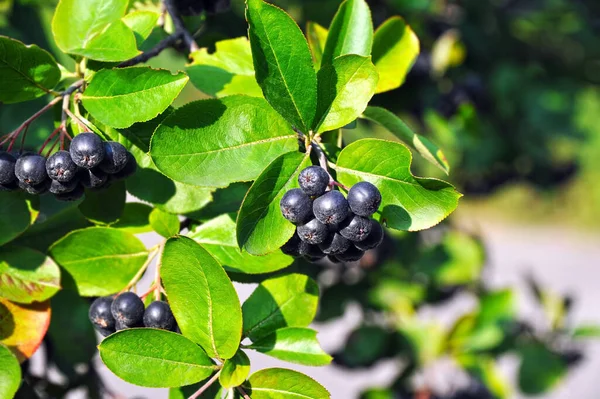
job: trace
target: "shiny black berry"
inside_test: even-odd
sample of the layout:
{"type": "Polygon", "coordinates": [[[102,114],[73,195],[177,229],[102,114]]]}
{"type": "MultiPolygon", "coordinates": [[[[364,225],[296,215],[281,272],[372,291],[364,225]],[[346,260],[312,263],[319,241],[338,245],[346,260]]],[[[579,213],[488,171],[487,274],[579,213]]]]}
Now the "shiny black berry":
{"type": "Polygon", "coordinates": [[[109,174],[113,174],[118,172],[122,170],[126,165],[128,160],[128,152],[126,148],[121,144],[113,141],[109,141],[104,143],[104,151],[105,153],[104,158],[99,165],[100,169],[109,174]]]}
{"type": "Polygon", "coordinates": [[[364,254],[364,251],[360,250],[353,245],[348,248],[348,250],[340,254],[335,255],[335,256],[339,261],[346,262],[352,262],[360,260],[364,254]]]}
{"type": "Polygon", "coordinates": [[[319,244],[319,248],[326,254],[333,255],[345,252],[352,244],[350,241],[338,233],[334,233],[329,235],[329,236],[323,243],[319,244]]]}
{"type": "Polygon", "coordinates": [[[307,195],[312,196],[320,196],[324,194],[326,190],[329,183],[329,174],[322,168],[318,166],[310,166],[301,171],[299,175],[298,180],[300,187],[307,195]]]}
{"type": "Polygon", "coordinates": [[[71,181],[64,183],[54,180],[52,180],[50,185],[49,190],[52,194],[64,194],[69,193],[75,190],[79,183],[78,177],[71,180],[71,181]]]}
{"type": "Polygon", "coordinates": [[[104,158],[105,154],[104,143],[98,135],[90,132],[85,132],[74,137],[70,145],[69,151],[72,159],[75,164],[83,168],[90,169],[99,165],[104,158]]]}
{"type": "Polygon", "coordinates": [[[285,193],[280,202],[280,209],[284,217],[289,221],[295,224],[304,224],[312,218],[312,200],[300,189],[295,188],[290,190],[285,193]]]}
{"type": "Polygon", "coordinates": [[[19,181],[17,186],[27,193],[33,195],[39,195],[45,193],[49,190],[50,184],[50,182],[51,181],[47,180],[39,184],[33,185],[32,185],[19,181]]]}
{"type": "Polygon", "coordinates": [[[141,326],[144,314],[144,305],[141,299],[135,294],[131,292],[126,292],[114,298],[111,308],[111,312],[116,322],[116,326],[117,330],[139,326],[141,326]]]}
{"type": "Polygon", "coordinates": [[[312,219],[312,220],[305,224],[297,227],[297,234],[301,240],[310,244],[317,244],[322,243],[326,239],[329,234],[329,231],[326,225],[323,224],[316,219],[312,219]]]}
{"type": "Polygon", "coordinates": [[[346,198],[338,191],[333,190],[315,199],[313,203],[313,212],[315,216],[320,222],[328,225],[337,224],[345,220],[349,214],[349,207],[346,198]]]}
{"type": "Polygon", "coordinates": [[[84,193],[84,189],[82,185],[81,184],[77,184],[74,190],[70,192],[59,194],[55,194],[55,198],[58,200],[63,201],[75,201],[83,197],[84,193]]]}
{"type": "Polygon", "coordinates": [[[383,228],[382,228],[381,224],[373,219],[371,219],[371,231],[367,237],[363,241],[355,242],[354,245],[361,250],[365,251],[376,248],[380,245],[383,240],[384,236],[383,228]]]}
{"type": "Polygon", "coordinates": [[[16,160],[14,156],[6,152],[0,152],[0,185],[5,185],[8,187],[17,180],[15,173],[15,168],[16,160]]]}
{"type": "Polygon", "coordinates": [[[111,306],[114,300],[110,297],[100,297],[95,300],[90,307],[88,315],[89,315],[89,319],[97,331],[106,336],[114,332],[115,332],[115,320],[111,312],[111,306]]]}
{"type": "Polygon", "coordinates": [[[163,301],[155,301],[149,304],[144,313],[143,320],[144,327],[154,328],[173,331],[175,324],[175,320],[169,304],[163,301]]]}
{"type": "Polygon", "coordinates": [[[110,176],[112,180],[120,180],[125,179],[129,177],[135,173],[137,169],[137,162],[134,156],[129,152],[127,154],[127,162],[124,168],[120,171],[110,176]]]}
{"type": "Polygon", "coordinates": [[[44,182],[48,177],[46,170],[46,160],[43,156],[36,154],[26,154],[21,156],[16,160],[15,167],[15,174],[19,181],[30,186],[35,186],[44,182]]]}
{"type": "Polygon", "coordinates": [[[315,262],[325,257],[325,255],[320,249],[317,245],[308,244],[307,242],[301,242],[299,249],[300,253],[303,257],[311,262],[315,262]]]}
{"type": "Polygon", "coordinates": [[[84,169],[79,174],[80,180],[84,187],[93,189],[103,187],[105,183],[107,183],[108,179],[108,175],[103,171],[98,168],[88,169],[90,170],[84,169]]]}
{"type": "Polygon", "coordinates": [[[351,214],[340,226],[339,233],[344,237],[353,242],[357,242],[365,240],[370,233],[372,228],[371,221],[370,219],[362,216],[356,215],[351,214]]]}
{"type": "Polygon", "coordinates": [[[380,192],[372,183],[362,181],[352,186],[349,191],[347,199],[350,207],[353,213],[360,216],[369,217],[377,211],[381,203],[382,199],[380,192]]]}
{"type": "Polygon", "coordinates": [[[299,247],[302,241],[300,239],[297,234],[298,233],[294,233],[294,234],[281,248],[281,249],[284,254],[296,257],[300,256],[300,252],[299,247]]]}
{"type": "Polygon", "coordinates": [[[51,155],[46,162],[46,170],[48,175],[52,180],[63,183],[71,182],[76,176],[78,169],[77,165],[72,160],[69,152],[61,150],[51,155]]]}

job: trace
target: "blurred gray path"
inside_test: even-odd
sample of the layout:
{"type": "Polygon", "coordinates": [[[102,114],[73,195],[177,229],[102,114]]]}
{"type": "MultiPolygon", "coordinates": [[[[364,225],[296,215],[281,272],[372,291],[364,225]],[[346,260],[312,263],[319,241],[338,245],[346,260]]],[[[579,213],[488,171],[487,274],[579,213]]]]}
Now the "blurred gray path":
{"type": "MultiPolygon", "coordinates": [[[[533,305],[533,301],[522,281],[524,275],[531,271],[543,285],[560,293],[571,293],[575,295],[574,318],[576,322],[600,322],[600,237],[557,229],[550,230],[546,228],[505,226],[493,223],[483,224],[479,221],[477,226],[468,226],[472,222],[464,221],[463,225],[482,231],[490,255],[490,282],[497,287],[514,286],[519,289],[519,298],[523,317],[537,320],[541,317],[533,305]]],[[[331,392],[334,399],[354,399],[365,388],[389,383],[394,377],[392,363],[381,363],[367,372],[350,372],[333,367],[315,368],[296,366],[292,367],[317,379],[331,392]]],[[[586,358],[569,376],[563,384],[544,399],[600,399],[600,341],[589,343],[586,358]]],[[[327,352],[337,349],[342,339],[358,322],[357,310],[350,308],[343,319],[333,324],[315,326],[319,331],[319,338],[327,352]]],[[[121,381],[102,366],[102,373],[110,387],[127,398],[142,397],[154,399],[167,398],[167,390],[139,388],[121,381]]],[[[276,366],[290,367],[288,364],[251,351],[252,370],[276,366]]],[[[501,363],[508,376],[514,373],[517,365],[513,359],[507,358],[501,363]]],[[[452,306],[444,315],[444,319],[453,318],[469,304],[467,298],[465,306],[452,306]]],[[[253,285],[237,285],[242,302],[253,291],[253,285]]],[[[153,245],[159,238],[146,234],[143,238],[147,245],[153,245]]]]}

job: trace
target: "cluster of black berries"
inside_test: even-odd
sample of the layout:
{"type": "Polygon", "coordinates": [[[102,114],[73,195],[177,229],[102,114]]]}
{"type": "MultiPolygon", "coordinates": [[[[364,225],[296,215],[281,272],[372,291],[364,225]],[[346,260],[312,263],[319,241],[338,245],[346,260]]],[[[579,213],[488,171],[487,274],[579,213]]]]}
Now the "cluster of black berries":
{"type": "Polygon", "coordinates": [[[70,145],[69,151],[60,150],[51,155],[48,159],[39,154],[25,153],[17,157],[5,152],[0,152],[0,191],[10,191],[20,188],[30,194],[42,194],[48,191],[55,195],[57,199],[69,201],[79,199],[84,193],[84,188],[97,189],[107,187],[110,182],[128,177],[134,173],[137,167],[136,161],[132,154],[120,143],[111,141],[103,142],[99,136],[89,131],[75,136],[70,145]]]}
{"type": "Polygon", "coordinates": [[[326,256],[333,262],[350,262],[359,260],[367,250],[377,247],[383,241],[383,230],[380,224],[371,218],[381,203],[381,194],[373,184],[366,182],[357,183],[349,189],[347,198],[337,190],[326,191],[329,185],[329,174],[320,166],[310,166],[302,171],[298,178],[300,189],[289,190],[283,197],[280,203],[281,212],[287,220],[297,225],[296,233],[282,248],[283,253],[296,257],[303,256],[310,261],[316,261],[326,256]]]}
{"type": "Polygon", "coordinates": [[[95,328],[101,335],[106,336],[120,330],[137,327],[144,327],[162,329],[177,332],[177,325],[169,304],[163,301],[154,301],[145,308],[143,301],[134,293],[130,292],[126,292],[119,295],[115,298],[109,297],[101,297],[96,299],[92,304],[89,310],[89,318],[95,328]]]}

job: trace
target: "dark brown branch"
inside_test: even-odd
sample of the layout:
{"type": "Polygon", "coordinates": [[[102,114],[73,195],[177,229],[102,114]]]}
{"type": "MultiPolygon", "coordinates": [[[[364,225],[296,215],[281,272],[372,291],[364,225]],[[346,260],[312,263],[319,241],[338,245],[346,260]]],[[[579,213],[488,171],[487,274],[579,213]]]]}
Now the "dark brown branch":
{"type": "Polygon", "coordinates": [[[199,49],[199,48],[190,32],[187,30],[176,6],[173,0],[164,0],[164,4],[166,9],[172,20],[175,28],[175,34],[179,34],[184,43],[186,47],[190,53],[199,49]]]}
{"type": "Polygon", "coordinates": [[[149,50],[139,55],[128,60],[124,61],[117,65],[118,68],[133,66],[142,63],[144,63],[153,58],[157,56],[164,50],[168,48],[173,47],[176,43],[182,36],[180,32],[176,32],[159,42],[156,46],[149,50]]]}

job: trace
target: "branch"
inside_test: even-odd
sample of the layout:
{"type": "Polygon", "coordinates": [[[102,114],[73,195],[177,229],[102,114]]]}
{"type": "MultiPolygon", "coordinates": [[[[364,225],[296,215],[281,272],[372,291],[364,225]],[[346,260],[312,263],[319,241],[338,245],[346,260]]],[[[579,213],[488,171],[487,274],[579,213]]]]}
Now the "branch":
{"type": "Polygon", "coordinates": [[[189,399],[195,399],[197,398],[211,386],[218,378],[220,374],[221,370],[219,370],[213,377],[204,384],[201,388],[188,398],[189,399]]]}
{"type": "Polygon", "coordinates": [[[135,57],[128,60],[124,61],[117,65],[117,68],[120,68],[132,66],[142,63],[144,63],[157,56],[164,50],[168,48],[173,47],[178,40],[182,37],[181,32],[176,32],[159,42],[156,46],[149,50],[135,57]]]}
{"type": "Polygon", "coordinates": [[[172,20],[175,27],[175,33],[180,35],[186,47],[190,53],[199,49],[199,47],[195,41],[193,37],[186,28],[174,2],[174,0],[164,0],[164,4],[167,12],[170,16],[172,20]]]}
{"type": "Polygon", "coordinates": [[[251,399],[250,397],[241,386],[236,387],[236,388],[241,395],[242,395],[244,399],[251,399]]]}

